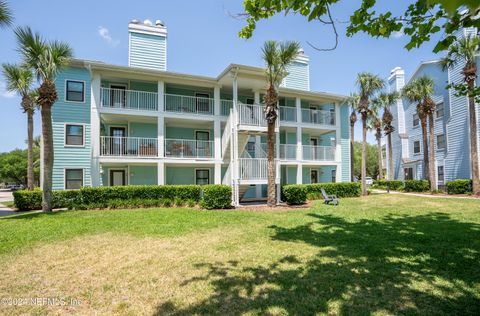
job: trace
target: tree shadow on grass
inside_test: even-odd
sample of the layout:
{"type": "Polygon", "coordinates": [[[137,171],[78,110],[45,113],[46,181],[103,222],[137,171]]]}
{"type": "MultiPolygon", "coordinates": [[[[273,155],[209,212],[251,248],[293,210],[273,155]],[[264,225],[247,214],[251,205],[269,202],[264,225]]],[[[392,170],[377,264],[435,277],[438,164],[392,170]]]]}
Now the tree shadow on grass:
{"type": "Polygon", "coordinates": [[[390,314],[478,315],[480,308],[480,225],[458,221],[443,213],[433,213],[418,216],[388,215],[378,220],[363,220],[352,223],[338,216],[311,213],[312,222],[292,228],[272,226],[273,240],[293,243],[304,243],[318,248],[318,253],[307,259],[289,256],[265,265],[246,267],[235,261],[198,264],[196,268],[207,268],[208,272],[201,278],[188,280],[187,283],[208,281],[214,289],[213,295],[186,308],[179,308],[171,301],[158,306],[156,315],[187,315],[192,314],[213,315],[237,315],[245,313],[264,314],[308,314],[323,313],[349,315],[354,314],[371,314],[375,312],[390,314]]]}

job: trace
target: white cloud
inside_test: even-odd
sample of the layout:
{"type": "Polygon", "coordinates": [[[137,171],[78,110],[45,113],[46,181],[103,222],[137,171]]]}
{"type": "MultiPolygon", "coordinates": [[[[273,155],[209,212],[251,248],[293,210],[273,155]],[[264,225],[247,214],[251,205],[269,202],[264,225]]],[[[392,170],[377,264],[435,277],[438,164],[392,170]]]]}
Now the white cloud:
{"type": "Polygon", "coordinates": [[[403,28],[402,30],[393,32],[392,35],[395,38],[400,38],[404,36],[405,35],[403,31],[403,28]]]}
{"type": "Polygon", "coordinates": [[[15,92],[9,92],[6,90],[6,86],[5,82],[1,81],[0,82],[0,96],[6,98],[12,98],[16,96],[15,92]]]}
{"type": "Polygon", "coordinates": [[[114,40],[111,36],[108,29],[106,27],[100,26],[99,26],[98,31],[99,36],[104,39],[107,43],[115,47],[116,46],[119,44],[119,40],[114,40]]]}

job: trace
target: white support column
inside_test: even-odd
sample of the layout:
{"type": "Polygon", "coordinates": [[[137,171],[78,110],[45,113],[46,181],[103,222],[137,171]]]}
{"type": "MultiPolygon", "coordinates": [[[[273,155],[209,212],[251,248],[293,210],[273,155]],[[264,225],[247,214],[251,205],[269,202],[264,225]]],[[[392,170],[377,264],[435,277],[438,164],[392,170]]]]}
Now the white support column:
{"type": "Polygon", "coordinates": [[[296,184],[302,184],[303,182],[303,165],[301,164],[297,164],[296,182],[296,184]]]}
{"type": "Polygon", "coordinates": [[[164,116],[159,114],[157,118],[157,127],[158,147],[158,157],[162,158],[164,157],[165,149],[165,139],[164,134],[165,136],[164,116]]]}
{"type": "Polygon", "coordinates": [[[253,91],[254,93],[254,102],[255,104],[259,104],[261,103],[260,98],[260,92],[258,91],[253,91]]]}
{"type": "MultiPolygon", "coordinates": [[[[262,136],[256,135],[255,138],[256,147],[255,150],[255,157],[258,157],[260,153],[261,137],[262,136]]],[[[262,196],[262,185],[258,184],[255,186],[256,194],[256,198],[261,198],[262,196]]]]}
{"type": "Polygon", "coordinates": [[[336,141],[335,156],[335,161],[337,162],[336,171],[336,182],[342,182],[342,166],[341,161],[342,163],[341,148],[341,138],[340,117],[340,105],[337,101],[335,104],[335,118],[336,134],[335,143],[336,141]]]}
{"type": "Polygon", "coordinates": [[[222,164],[220,162],[216,162],[214,166],[214,184],[222,184],[221,168],[222,164]]]}
{"type": "Polygon", "coordinates": [[[296,114],[297,122],[300,123],[302,122],[302,118],[301,103],[301,99],[300,97],[296,97],[295,100],[296,110],[296,114]]]}
{"type": "Polygon", "coordinates": [[[165,85],[163,81],[158,81],[158,85],[157,89],[158,95],[158,108],[159,112],[163,112],[165,109],[165,85]]]}
{"type": "Polygon", "coordinates": [[[100,115],[98,110],[100,106],[100,102],[101,78],[99,74],[93,74],[91,82],[91,92],[90,131],[91,155],[92,155],[91,164],[91,186],[95,187],[100,186],[101,182],[101,173],[99,160],[100,154],[100,123],[101,125],[100,115]]]}
{"type": "Polygon", "coordinates": [[[157,184],[160,185],[164,185],[165,183],[165,164],[163,161],[159,161],[157,164],[157,184]]]}
{"type": "Polygon", "coordinates": [[[231,171],[233,187],[232,188],[232,199],[235,206],[239,206],[239,185],[238,146],[237,136],[238,110],[238,89],[237,72],[232,72],[232,82],[233,108],[233,124],[232,128],[233,132],[231,136],[230,146],[231,148],[231,171]]]}
{"type": "Polygon", "coordinates": [[[217,117],[221,115],[221,99],[220,88],[221,87],[218,86],[214,87],[214,115],[217,117]]]}
{"type": "Polygon", "coordinates": [[[216,161],[220,161],[222,158],[221,156],[222,152],[221,143],[222,139],[221,130],[221,125],[220,118],[219,116],[215,116],[214,121],[214,157],[216,161]]]}

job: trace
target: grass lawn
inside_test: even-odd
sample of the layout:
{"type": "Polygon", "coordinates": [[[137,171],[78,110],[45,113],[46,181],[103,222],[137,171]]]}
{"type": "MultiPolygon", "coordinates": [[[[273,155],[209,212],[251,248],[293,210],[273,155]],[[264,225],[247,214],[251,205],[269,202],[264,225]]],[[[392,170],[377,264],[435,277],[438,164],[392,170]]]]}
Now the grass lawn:
{"type": "Polygon", "coordinates": [[[13,201],[4,201],[0,203],[1,204],[5,206],[10,208],[14,208],[15,206],[13,201]]]}
{"type": "Polygon", "coordinates": [[[67,305],[61,306],[27,304],[19,307],[0,305],[0,314],[45,314],[49,313],[159,315],[294,314],[391,315],[395,314],[456,315],[478,315],[480,310],[480,200],[429,198],[383,194],[366,198],[342,199],[339,207],[327,206],[317,203],[310,208],[291,211],[203,211],[184,209],[166,209],[62,212],[51,214],[26,214],[0,220],[0,298],[21,298],[40,297],[66,299],[67,305]],[[68,305],[71,299],[77,300],[78,305],[68,305]]]}

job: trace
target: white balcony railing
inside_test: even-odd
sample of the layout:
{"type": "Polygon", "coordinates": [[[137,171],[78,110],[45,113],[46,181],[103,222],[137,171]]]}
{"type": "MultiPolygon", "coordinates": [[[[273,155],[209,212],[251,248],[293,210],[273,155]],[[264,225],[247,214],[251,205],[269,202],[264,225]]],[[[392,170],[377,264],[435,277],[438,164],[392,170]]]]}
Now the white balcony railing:
{"type": "Polygon", "coordinates": [[[100,136],[100,144],[101,148],[100,153],[103,156],[121,156],[144,157],[156,157],[158,152],[157,149],[157,138],[128,137],[104,136],[100,136]]]}
{"type": "Polygon", "coordinates": [[[296,160],[297,158],[297,145],[293,144],[281,144],[280,147],[280,159],[285,160],[296,160]]]}
{"type": "Polygon", "coordinates": [[[158,95],[156,92],[152,92],[129,90],[121,89],[101,88],[101,107],[106,108],[128,109],[139,110],[158,111],[158,95]]]}
{"type": "Polygon", "coordinates": [[[165,139],[165,157],[186,158],[214,158],[214,141],[193,140],[183,139],[165,139]]]}
{"type": "Polygon", "coordinates": [[[226,100],[222,99],[221,102],[221,115],[224,116],[228,116],[230,115],[230,111],[233,107],[233,101],[231,100],[226,100]]]}
{"type": "Polygon", "coordinates": [[[287,107],[281,106],[280,109],[280,120],[286,122],[296,122],[297,120],[297,115],[296,108],[294,107],[287,107]]]}
{"type": "Polygon", "coordinates": [[[239,179],[242,180],[267,180],[267,158],[238,158],[239,164],[239,179]]]}
{"type": "Polygon", "coordinates": [[[214,113],[214,99],[210,98],[179,95],[169,94],[165,94],[165,111],[171,112],[196,114],[213,115],[214,113]]]}
{"type": "Polygon", "coordinates": [[[335,160],[335,147],[331,146],[321,146],[303,145],[303,160],[324,161],[331,161],[335,160]]]}
{"type": "Polygon", "coordinates": [[[238,107],[238,119],[240,125],[259,126],[264,127],[268,125],[265,118],[264,109],[264,105],[252,104],[253,105],[247,104],[239,103],[237,109],[238,107]]]}
{"type": "Polygon", "coordinates": [[[302,109],[302,122],[307,123],[315,124],[328,125],[335,125],[335,112],[331,111],[321,110],[306,109],[302,109]]]}

